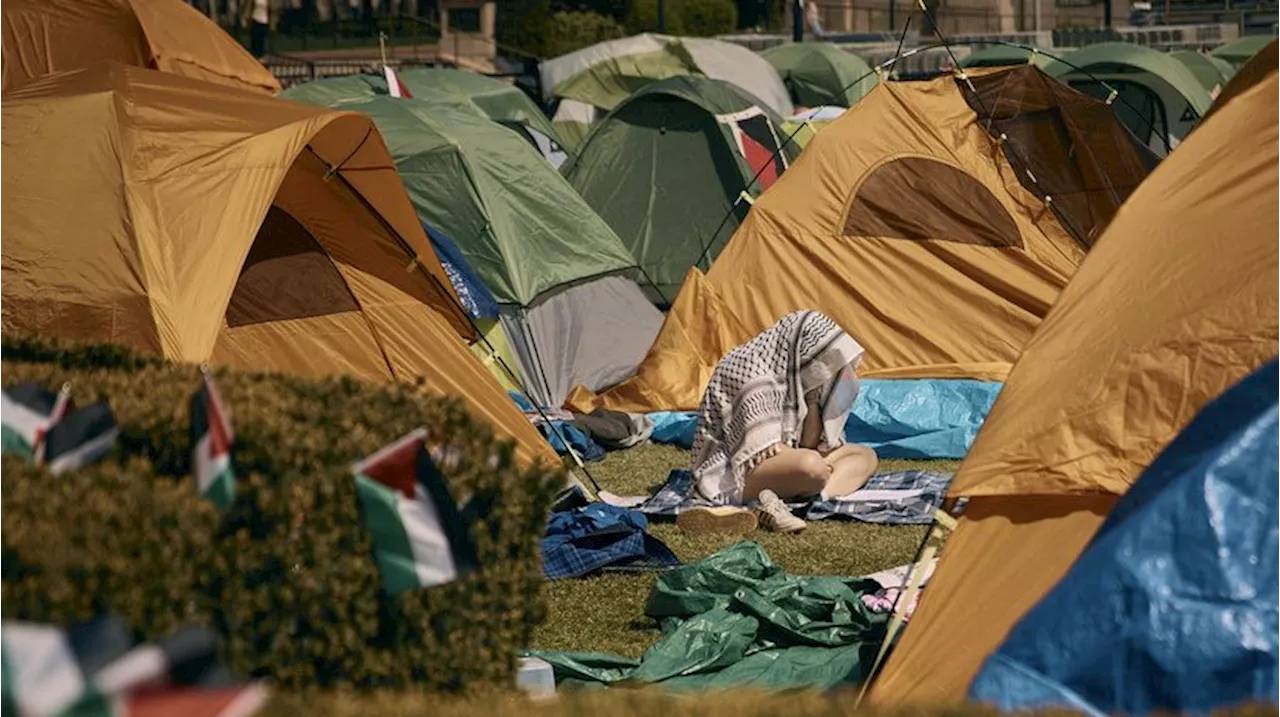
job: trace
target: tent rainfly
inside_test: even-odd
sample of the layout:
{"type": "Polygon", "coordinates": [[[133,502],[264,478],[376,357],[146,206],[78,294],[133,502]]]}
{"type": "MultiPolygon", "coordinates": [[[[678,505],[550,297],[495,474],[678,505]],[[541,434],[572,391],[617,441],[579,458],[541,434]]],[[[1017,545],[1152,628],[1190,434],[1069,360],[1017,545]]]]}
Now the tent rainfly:
{"type": "Polygon", "coordinates": [[[1237,98],[1192,134],[1129,198],[1027,345],[949,489],[949,498],[969,497],[919,606],[869,694],[874,704],[959,702],[986,656],[996,650],[1012,626],[1057,583],[1134,480],[1207,403],[1275,357],[1279,351],[1277,272],[1280,268],[1277,165],[1280,134],[1276,72],[1237,98]],[[1230,217],[1230,232],[1222,231],[1223,217],[1230,217]]]}
{"type": "Polygon", "coordinates": [[[281,89],[278,80],[245,49],[189,3],[178,0],[7,0],[0,11],[3,17],[3,92],[7,93],[45,74],[94,67],[113,62],[147,68],[242,89],[275,94],[281,89]]]}
{"type": "Polygon", "coordinates": [[[823,311],[851,332],[868,350],[861,371],[877,377],[1002,379],[1101,230],[1148,172],[1148,157],[1104,104],[1069,89],[1028,64],[1015,68],[972,70],[965,81],[948,76],[924,82],[883,83],[815,136],[796,163],[756,204],[703,279],[682,288],[654,347],[634,377],[599,397],[576,393],[575,406],[603,405],[616,410],[696,409],[704,386],[698,382],[724,354],[792,311],[809,308],[823,311]],[[685,301],[685,292],[696,292],[702,299],[685,301]]]}
{"type": "Polygon", "coordinates": [[[597,125],[580,149],[578,158],[563,169],[570,183],[616,232],[655,286],[646,288],[655,302],[668,303],[689,267],[710,261],[745,215],[753,197],[774,184],[799,149],[791,144],[782,148],[778,116],[730,83],[693,76],[678,76],[649,85],[632,96],[597,125]]]}
{"type": "Polygon", "coordinates": [[[381,136],[366,115],[307,107],[270,96],[109,62],[96,68],[49,75],[6,96],[2,109],[5,152],[2,187],[5,207],[23,209],[3,212],[3,330],[90,342],[117,343],[174,360],[311,376],[345,374],[372,381],[426,378],[428,389],[462,399],[473,414],[513,440],[526,460],[556,456],[466,346],[474,333],[415,214],[381,136]]]}

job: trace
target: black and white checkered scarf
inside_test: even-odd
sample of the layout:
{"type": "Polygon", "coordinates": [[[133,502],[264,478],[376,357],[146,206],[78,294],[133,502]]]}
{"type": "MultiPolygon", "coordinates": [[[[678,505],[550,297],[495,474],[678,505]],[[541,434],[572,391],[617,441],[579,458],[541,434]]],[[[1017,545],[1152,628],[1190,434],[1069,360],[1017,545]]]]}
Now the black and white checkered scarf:
{"type": "MultiPolygon", "coordinates": [[[[828,392],[840,370],[851,365],[855,370],[865,351],[847,332],[825,315],[815,311],[800,311],[787,315],[770,328],[727,354],[718,364],[703,395],[693,449],[693,471],[697,487],[705,497],[719,503],[740,503],[746,475],[783,445],[797,447],[807,409],[805,395],[818,388],[828,392]]],[[[824,417],[822,442],[818,449],[825,452],[844,444],[843,429],[848,413],[824,417]]]]}

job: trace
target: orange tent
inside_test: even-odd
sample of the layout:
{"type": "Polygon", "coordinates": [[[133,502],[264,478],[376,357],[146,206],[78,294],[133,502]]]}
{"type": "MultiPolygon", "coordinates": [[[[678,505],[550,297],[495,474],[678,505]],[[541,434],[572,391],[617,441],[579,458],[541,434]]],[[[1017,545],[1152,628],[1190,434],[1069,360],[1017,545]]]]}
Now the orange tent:
{"type": "Polygon", "coordinates": [[[1000,645],[1009,630],[1065,573],[1120,495],[1205,404],[1278,354],[1279,250],[1277,72],[1269,77],[1216,112],[1164,161],[1123,207],[1024,350],[950,489],[950,497],[970,497],[917,610],[869,695],[876,704],[959,702],[984,659],[1000,645]]]}
{"type": "Polygon", "coordinates": [[[189,4],[180,0],[6,0],[0,8],[3,19],[3,93],[7,93],[45,74],[100,66],[106,62],[118,62],[240,88],[271,93],[281,91],[277,79],[230,36],[189,4]]]}
{"type": "Polygon", "coordinates": [[[346,374],[373,381],[427,378],[428,388],[457,397],[500,434],[515,438],[526,457],[555,455],[466,345],[472,329],[410,203],[380,135],[366,115],[327,110],[127,65],[109,64],[101,68],[49,75],[5,97],[4,107],[2,330],[87,341],[117,343],[177,360],[307,375],[346,374]]]}
{"type": "Polygon", "coordinates": [[[683,286],[653,350],[632,380],[599,398],[578,390],[569,403],[580,411],[599,405],[619,410],[696,409],[709,373],[722,355],[794,310],[817,309],[830,316],[868,348],[862,370],[867,376],[1002,379],[1116,208],[1148,173],[1148,160],[1105,104],[1075,92],[1030,66],[970,71],[969,80],[948,76],[925,82],[883,82],[815,137],[795,164],[761,197],[705,276],[683,286]]]}

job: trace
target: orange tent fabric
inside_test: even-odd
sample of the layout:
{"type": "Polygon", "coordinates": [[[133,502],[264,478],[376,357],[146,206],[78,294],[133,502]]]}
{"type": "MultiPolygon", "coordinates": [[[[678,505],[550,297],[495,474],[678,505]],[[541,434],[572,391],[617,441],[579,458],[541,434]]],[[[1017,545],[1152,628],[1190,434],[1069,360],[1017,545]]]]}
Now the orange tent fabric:
{"type": "Polygon", "coordinates": [[[349,374],[367,380],[427,378],[428,388],[460,398],[500,434],[515,438],[526,457],[555,455],[466,346],[471,328],[409,202],[393,162],[370,118],[355,113],[335,112],[136,67],[108,63],[104,68],[49,75],[6,97],[3,106],[3,330],[88,341],[117,343],[174,359],[304,375],[349,374]]]}
{"type": "Polygon", "coordinates": [[[697,382],[720,357],[684,347],[733,348],[794,310],[817,309],[830,316],[868,348],[861,374],[876,377],[971,378],[1001,380],[1084,256],[1097,231],[1148,172],[1135,146],[1106,105],[1064,88],[1032,66],[971,71],[976,93],[962,79],[948,76],[925,82],[884,82],[815,137],[796,163],[759,199],[695,291],[701,296],[715,296],[716,312],[676,311],[657,342],[668,349],[649,355],[631,385],[594,398],[579,392],[576,405],[601,405],[618,410],[696,409],[704,385],[697,382]],[[718,321],[725,313],[737,318],[732,338],[718,321]]]}
{"type": "Polygon", "coordinates": [[[1063,575],[1100,522],[1107,508],[1206,403],[1279,353],[1277,274],[1280,270],[1280,198],[1276,72],[1220,110],[1178,147],[1125,204],[1025,349],[950,488],[950,496],[972,496],[919,607],[870,694],[876,703],[960,701],[985,657],[996,648],[1016,621],[1063,575]]]}
{"type": "Polygon", "coordinates": [[[0,8],[3,19],[3,93],[8,93],[40,76],[56,72],[101,66],[104,62],[117,62],[255,91],[275,93],[281,90],[278,80],[236,41],[192,6],[181,0],[6,0],[0,8]]]}

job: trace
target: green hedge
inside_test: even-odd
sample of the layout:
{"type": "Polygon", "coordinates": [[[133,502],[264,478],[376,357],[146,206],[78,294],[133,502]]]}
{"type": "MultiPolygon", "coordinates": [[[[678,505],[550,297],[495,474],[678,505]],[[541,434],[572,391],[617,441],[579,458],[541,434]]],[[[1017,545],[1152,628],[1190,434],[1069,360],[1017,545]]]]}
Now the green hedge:
{"type": "MultiPolygon", "coordinates": [[[[737,5],[731,0],[665,0],[665,11],[666,33],[670,35],[707,37],[736,31],[738,20],[737,5]]],[[[633,34],[658,31],[657,0],[632,0],[626,19],[626,30],[633,34]]]]}
{"type": "Polygon", "coordinates": [[[231,667],[246,675],[270,678],[285,689],[320,687],[453,690],[512,682],[515,655],[544,614],[538,540],[563,472],[515,467],[510,443],[496,442],[489,427],[473,422],[460,403],[428,395],[419,384],[371,385],[348,379],[317,380],[224,371],[214,374],[236,430],[237,501],[224,515],[196,495],[189,465],[188,400],[200,383],[196,366],[167,364],[112,347],[80,347],[4,339],[2,368],[5,386],[31,380],[52,388],[70,380],[78,406],[107,398],[122,429],[116,452],[103,463],[58,478],[8,458],[0,488],[5,509],[3,607],[4,617],[57,622],[82,619],[105,607],[121,615],[145,639],[158,637],[184,621],[210,625],[220,632],[231,667]],[[449,446],[455,455],[444,469],[456,498],[480,500],[490,511],[474,532],[481,570],[449,585],[390,597],[381,591],[368,537],[361,524],[350,464],[419,426],[427,426],[431,441],[449,446]]]}

